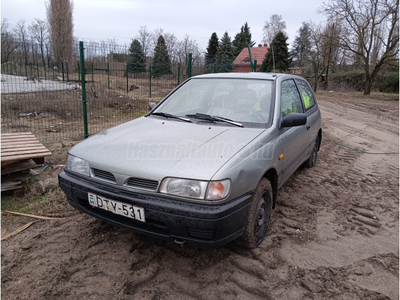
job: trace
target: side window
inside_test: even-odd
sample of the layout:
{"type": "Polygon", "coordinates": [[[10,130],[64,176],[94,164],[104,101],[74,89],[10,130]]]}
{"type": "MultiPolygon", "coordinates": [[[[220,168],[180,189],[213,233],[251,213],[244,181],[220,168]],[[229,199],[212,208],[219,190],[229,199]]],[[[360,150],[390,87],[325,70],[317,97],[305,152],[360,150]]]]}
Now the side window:
{"type": "Polygon", "coordinates": [[[306,111],[314,107],[315,103],[315,99],[313,94],[309,86],[306,82],[302,80],[296,79],[296,83],[299,89],[306,111]]]}
{"type": "Polygon", "coordinates": [[[290,80],[286,80],[282,82],[281,87],[281,112],[282,112],[284,116],[294,112],[298,112],[301,113],[303,112],[303,108],[302,106],[300,97],[294,81],[291,78],[290,80]]]}

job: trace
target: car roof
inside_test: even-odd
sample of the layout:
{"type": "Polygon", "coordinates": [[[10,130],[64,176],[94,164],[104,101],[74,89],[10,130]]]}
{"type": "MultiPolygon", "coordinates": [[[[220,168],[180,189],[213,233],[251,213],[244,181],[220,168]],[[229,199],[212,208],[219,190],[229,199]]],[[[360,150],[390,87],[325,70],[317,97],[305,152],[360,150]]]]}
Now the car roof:
{"type": "Polygon", "coordinates": [[[194,76],[191,78],[235,78],[240,79],[238,78],[245,79],[258,79],[275,80],[279,77],[294,78],[303,78],[298,76],[289,74],[277,73],[254,72],[243,73],[237,72],[233,72],[231,73],[213,73],[194,76]]]}

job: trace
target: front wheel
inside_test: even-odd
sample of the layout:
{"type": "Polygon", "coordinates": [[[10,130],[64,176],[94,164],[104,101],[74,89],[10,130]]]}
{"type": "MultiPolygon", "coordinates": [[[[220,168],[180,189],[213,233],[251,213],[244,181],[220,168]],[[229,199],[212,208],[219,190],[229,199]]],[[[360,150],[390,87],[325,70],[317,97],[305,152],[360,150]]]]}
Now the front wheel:
{"type": "Polygon", "coordinates": [[[304,162],[304,166],[310,168],[314,167],[316,164],[319,145],[319,135],[318,135],[315,141],[312,152],[308,160],[304,162]]]}
{"type": "Polygon", "coordinates": [[[264,177],[260,182],[256,188],[255,192],[251,200],[251,204],[249,209],[248,218],[246,222],[244,234],[236,240],[236,243],[241,246],[252,249],[257,247],[264,239],[268,230],[270,218],[272,210],[273,198],[272,186],[269,180],[264,177]]]}

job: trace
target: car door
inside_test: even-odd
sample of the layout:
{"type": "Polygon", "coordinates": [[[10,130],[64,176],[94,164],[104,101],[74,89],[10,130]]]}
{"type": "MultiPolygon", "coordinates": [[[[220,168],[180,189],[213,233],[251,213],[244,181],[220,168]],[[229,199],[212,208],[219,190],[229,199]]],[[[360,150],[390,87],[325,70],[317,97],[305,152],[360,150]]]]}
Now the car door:
{"type": "Polygon", "coordinates": [[[320,113],[317,106],[316,102],[315,97],[308,83],[304,80],[295,78],[295,81],[301,96],[303,104],[305,109],[305,113],[307,114],[307,126],[306,124],[307,132],[307,137],[308,141],[307,150],[308,148],[307,154],[311,154],[312,149],[320,128],[320,113]]]}
{"type": "MultiPolygon", "coordinates": [[[[307,130],[307,125],[302,126],[282,128],[280,130],[280,141],[283,149],[282,168],[281,174],[282,182],[286,181],[291,174],[300,166],[304,159],[305,153],[307,150],[308,145],[307,130]]],[[[294,80],[292,79],[281,81],[280,92],[280,106],[281,118],[291,113],[303,113],[304,111],[302,101],[294,80]]]]}

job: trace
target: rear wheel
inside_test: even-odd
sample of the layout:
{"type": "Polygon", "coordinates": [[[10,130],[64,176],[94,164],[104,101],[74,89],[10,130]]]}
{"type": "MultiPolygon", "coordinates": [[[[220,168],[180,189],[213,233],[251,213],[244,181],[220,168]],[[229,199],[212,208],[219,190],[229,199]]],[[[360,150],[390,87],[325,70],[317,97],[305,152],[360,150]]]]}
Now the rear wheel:
{"type": "Polygon", "coordinates": [[[312,152],[308,160],[304,162],[304,166],[311,168],[315,166],[316,164],[318,151],[319,145],[319,135],[318,135],[315,141],[312,152]]]}
{"type": "Polygon", "coordinates": [[[249,210],[248,217],[243,235],[236,240],[237,244],[246,248],[256,248],[264,239],[268,230],[270,218],[272,210],[273,198],[272,187],[269,179],[263,178],[258,185],[252,198],[251,203],[249,210]]]}

